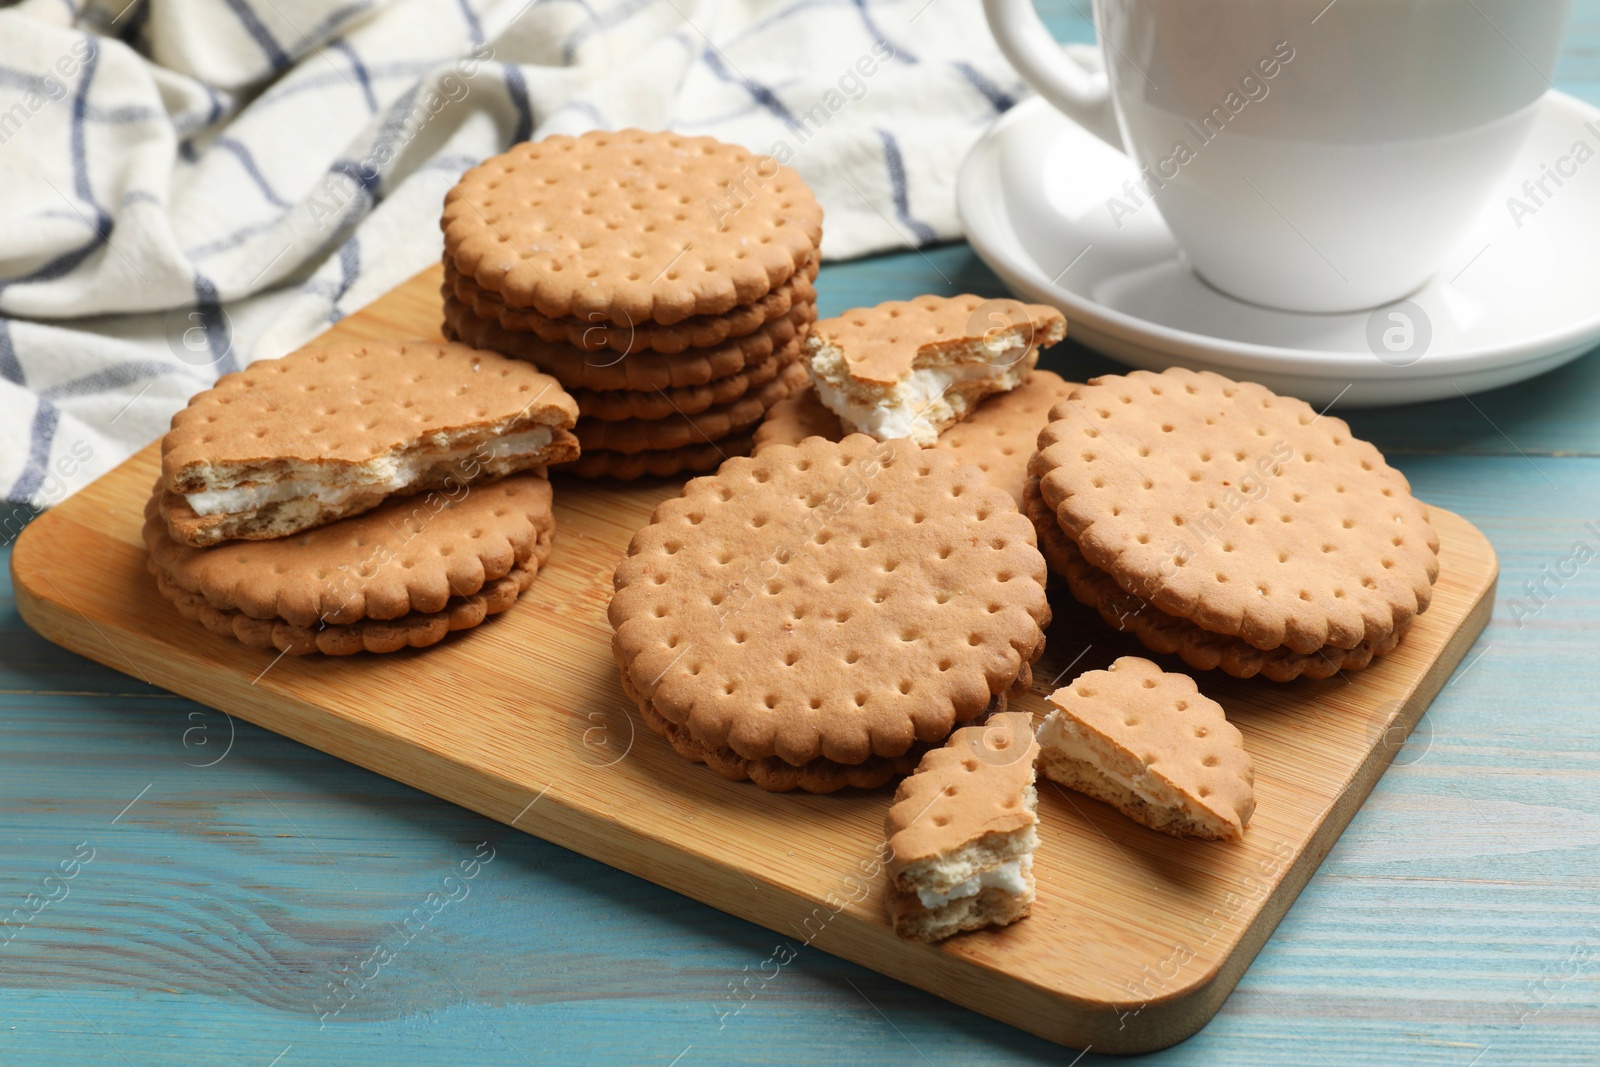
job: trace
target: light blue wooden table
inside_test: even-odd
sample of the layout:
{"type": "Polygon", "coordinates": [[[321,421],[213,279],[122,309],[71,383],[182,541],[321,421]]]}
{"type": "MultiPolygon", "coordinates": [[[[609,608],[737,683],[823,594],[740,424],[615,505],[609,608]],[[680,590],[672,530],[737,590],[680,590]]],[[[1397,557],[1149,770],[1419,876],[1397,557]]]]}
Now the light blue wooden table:
{"type": "MultiPolygon", "coordinates": [[[[813,950],[805,950],[739,1014],[718,1023],[729,986],[770,955],[779,936],[284,739],[142,684],[47,644],[24,627],[0,582],[0,924],[0,1043],[0,1065],[342,1065],[710,1064],[1069,1063],[1075,1054],[813,950]],[[447,905],[408,935],[399,925],[466,860],[493,854],[447,905]],[[335,1018],[329,987],[384,945],[396,953],[335,1018]]],[[[1350,418],[1410,477],[1419,495],[1477,522],[1499,550],[1503,572],[1494,620],[1215,1020],[1196,1037],[1151,1059],[1164,1064],[1445,1065],[1600,1064],[1600,555],[1566,579],[1544,580],[1581,540],[1600,550],[1600,352],[1542,379],[1487,395],[1350,418]],[[1544,606],[1527,614],[1510,603],[1542,580],[1544,606]]],[[[824,313],[929,291],[1001,292],[996,279],[961,245],[826,268],[819,283],[824,313]]],[[[1600,103],[1600,0],[1580,0],[1559,85],[1600,103]]],[[[1115,368],[1068,344],[1052,363],[1075,378],[1115,368]]],[[[1086,39],[1087,28],[1069,7],[1055,21],[1059,36],[1086,39]]]]}

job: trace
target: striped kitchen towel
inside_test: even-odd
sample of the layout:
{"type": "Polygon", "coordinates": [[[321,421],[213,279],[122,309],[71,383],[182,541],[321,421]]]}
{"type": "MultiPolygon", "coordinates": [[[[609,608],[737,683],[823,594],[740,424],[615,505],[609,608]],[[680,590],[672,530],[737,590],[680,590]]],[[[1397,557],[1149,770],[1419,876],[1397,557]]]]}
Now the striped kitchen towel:
{"type": "MultiPolygon", "coordinates": [[[[825,257],[837,258],[957,237],[953,184],[963,152],[1022,88],[996,51],[976,0],[28,0],[0,11],[0,486],[9,502],[47,508],[160,434],[191,394],[254,359],[280,356],[439,258],[441,198],[463,170],[516,142],[555,133],[636,126],[709,134],[783,157],[813,185],[826,211],[825,257]]],[[[0,544],[14,537],[16,517],[0,528],[0,544]]]]}

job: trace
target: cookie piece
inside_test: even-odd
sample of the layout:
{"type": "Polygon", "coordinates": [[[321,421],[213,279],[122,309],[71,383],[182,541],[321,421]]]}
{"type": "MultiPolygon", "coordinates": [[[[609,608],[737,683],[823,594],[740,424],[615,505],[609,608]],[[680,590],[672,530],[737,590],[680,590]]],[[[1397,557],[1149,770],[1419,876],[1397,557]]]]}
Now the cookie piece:
{"type": "Polygon", "coordinates": [[[753,443],[749,434],[737,434],[715,441],[674,449],[625,453],[600,450],[585,451],[578,460],[552,469],[553,473],[585,478],[610,478],[627,481],[645,477],[667,477],[683,473],[699,473],[712,470],[729,458],[750,455],[753,443]]]}
{"type": "Polygon", "coordinates": [[[904,938],[932,942],[966,930],[1009,924],[1027,915],[1034,899],[1033,853],[1037,847],[1035,761],[1039,754],[1030,715],[1019,711],[992,715],[985,724],[958,729],[946,744],[924,756],[911,776],[900,782],[885,823],[891,860],[885,865],[890,879],[889,908],[895,933],[904,938]]]}
{"type": "Polygon", "coordinates": [[[1284,645],[1298,653],[1380,644],[1427,607],[1438,571],[1438,538],[1404,476],[1389,466],[1375,447],[1354,437],[1345,423],[1256,384],[1175,368],[1159,374],[1142,371],[1100,378],[1075,389],[1053,412],[1029,467],[1060,526],[1094,567],[1110,575],[1125,590],[1209,631],[1238,637],[1263,650],[1284,645]]]}
{"type": "Polygon", "coordinates": [[[453,343],[361,341],[311,347],[225,375],[176,414],[162,444],[164,489],[160,508],[174,540],[197,548],[233,539],[279,538],[372,509],[388,497],[469,483],[575,458],[577,406],[553,378],[520,361],[453,343]]]}
{"type": "Polygon", "coordinates": [[[550,483],[541,473],[524,473],[496,481],[390,500],[365,514],[280,539],[234,543],[199,550],[171,539],[154,496],[147,508],[143,533],[151,570],[172,588],[201,597],[212,608],[258,620],[280,621],[298,629],[318,629],[370,620],[397,620],[414,613],[433,614],[450,610],[453,600],[478,594],[488,584],[529,563],[538,568],[541,536],[547,540],[554,528],[550,483]]]}
{"type": "Polygon", "coordinates": [[[1065,335],[1066,321],[1057,309],[1006,299],[986,299],[968,294],[950,298],[928,296],[849,311],[840,317],[816,322],[806,340],[806,356],[820,401],[837,415],[844,429],[863,432],[881,440],[908,437],[923,446],[934,444],[940,432],[965,416],[983,397],[1015,388],[1036,364],[1039,348],[1056,344],[1065,335]]]}
{"type": "Polygon", "coordinates": [[[646,391],[704,385],[765,361],[803,336],[816,315],[814,304],[797,305],[787,315],[750,333],[708,348],[698,348],[671,355],[650,351],[627,354],[609,350],[587,351],[559,342],[545,342],[510,332],[489,319],[477,317],[458,300],[445,299],[443,335],[532,363],[571,389],[646,391]]]}
{"type": "Polygon", "coordinates": [[[1260,675],[1273,681],[1288,682],[1297,678],[1324,679],[1344,671],[1361,669],[1396,647],[1410,624],[1399,628],[1379,642],[1365,642],[1353,649],[1327,647],[1303,654],[1282,646],[1264,651],[1238,638],[1206,631],[1187,620],[1165,614],[1150,603],[1122,589],[1111,577],[1091,566],[1057,524],[1054,514],[1039,495],[1037,478],[1030,478],[1026,486],[1024,512],[1035,525],[1039,546],[1051,571],[1065,579],[1074,598],[1097,611],[1106,624],[1121,632],[1131,633],[1147,648],[1159,654],[1178,654],[1189,666],[1203,670],[1220,669],[1233,677],[1248,678],[1260,675]]]}
{"type": "MultiPolygon", "coordinates": [[[[983,470],[993,484],[1011,493],[1021,509],[1027,468],[1039,430],[1048,422],[1050,409],[1074,386],[1050,371],[1034,369],[1016,389],[984,398],[970,414],[944,431],[935,444],[951,450],[962,460],[983,470]]],[[[813,388],[806,388],[775,405],[755,432],[755,451],[772,444],[796,444],[812,435],[838,441],[845,434],[836,415],[821,403],[813,388]]]]}
{"type": "Polygon", "coordinates": [[[1190,676],[1164,672],[1150,660],[1123,656],[1105,670],[1087,672],[1047,698],[1054,707],[1038,730],[1040,771],[1049,779],[1111,805],[1139,823],[1170,835],[1239,841],[1254,809],[1253,761],[1244,748],[1242,735],[1226,718],[1220,705],[1201,694],[1190,676]]]}
{"type": "Polygon", "coordinates": [[[669,418],[675,415],[692,416],[716,406],[731,403],[771,382],[784,370],[798,361],[800,349],[799,339],[795,339],[768,358],[731,375],[716,379],[703,385],[644,391],[620,390],[570,390],[580,410],[580,418],[614,422],[629,420],[653,420],[669,418]]]}
{"type": "Polygon", "coordinates": [[[854,435],[837,444],[813,438],[796,447],[770,447],[757,457],[730,459],[713,475],[688,482],[681,497],[661,504],[618,568],[609,613],[618,663],[639,700],[710,750],[730,749],[742,760],[777,758],[798,767],[822,757],[847,766],[908,753],[916,742],[941,742],[955,726],[987,712],[995,695],[1026,690],[1050,615],[1043,588],[1045,570],[1030,527],[1007,495],[946,453],[854,435]]]}
{"type": "Polygon", "coordinates": [[[457,300],[480,319],[533,340],[572,346],[587,352],[611,351],[637,355],[646,352],[677,354],[692,348],[714,347],[752,333],[789,315],[792,309],[816,303],[814,283],[820,267],[819,256],[810,257],[794,277],[759,300],[718,315],[696,316],[668,326],[648,321],[614,324],[597,317],[575,318],[549,318],[532,309],[509,307],[498,297],[457,272],[446,258],[444,273],[444,295],[457,300]]]}
{"type": "Polygon", "coordinates": [[[466,172],[446,196],[441,223],[446,254],[456,269],[512,306],[530,307],[549,317],[590,316],[616,323],[657,322],[668,326],[695,315],[720,314],[760,299],[792,277],[820,245],[822,211],[801,177],[772,159],[711,138],[630,129],[550,137],[520,144],[466,172]]]}
{"type": "Polygon", "coordinates": [[[718,440],[755,426],[771,406],[805,383],[807,376],[804,366],[795,361],[784,368],[774,379],[729,403],[712,407],[694,415],[676,414],[669,418],[650,420],[639,419],[616,421],[584,420],[578,423],[576,433],[582,449],[625,453],[668,450],[718,440]]]}

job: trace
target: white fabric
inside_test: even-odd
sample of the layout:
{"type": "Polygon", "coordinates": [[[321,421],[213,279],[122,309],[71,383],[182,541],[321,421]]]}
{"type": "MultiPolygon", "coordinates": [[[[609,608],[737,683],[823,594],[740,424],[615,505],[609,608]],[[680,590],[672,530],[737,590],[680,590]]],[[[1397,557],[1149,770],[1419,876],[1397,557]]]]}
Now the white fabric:
{"type": "Polygon", "coordinates": [[[781,141],[826,208],[824,255],[832,259],[959,236],[952,184],[969,144],[1022,89],[988,35],[977,0],[536,0],[88,0],[27,0],[0,13],[0,488],[11,501],[50,506],[157,436],[192,393],[254,359],[280,356],[438,259],[441,198],[464,169],[522,139],[597,128],[668,127],[776,152],[781,141]]]}

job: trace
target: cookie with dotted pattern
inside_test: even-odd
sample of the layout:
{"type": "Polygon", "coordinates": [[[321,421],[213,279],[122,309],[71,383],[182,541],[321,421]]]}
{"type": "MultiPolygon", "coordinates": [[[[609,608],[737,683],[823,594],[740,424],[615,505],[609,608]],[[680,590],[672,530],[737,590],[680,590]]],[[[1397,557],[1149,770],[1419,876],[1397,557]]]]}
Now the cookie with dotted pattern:
{"type": "Polygon", "coordinates": [[[227,540],[280,538],[372,509],[386,498],[501,476],[575,458],[577,405],[555,380],[527,363],[455,343],[359,341],[314,346],[225,375],[176,414],[162,444],[163,484],[160,507],[174,541],[201,548],[227,540]]]}
{"type": "Polygon", "coordinates": [[[981,472],[942,452],[854,435],[837,444],[817,438],[726,462],[714,475],[690,480],[680,497],[660,505],[617,569],[609,616],[627,691],[709,750],[729,749],[744,761],[777,758],[797,768],[821,757],[847,767],[907,755],[917,743],[938,743],[956,726],[990,711],[994,697],[1027,689],[1050,615],[1044,593],[1045,567],[1030,525],[1007,494],[988,485],[981,472]]]}
{"type": "Polygon", "coordinates": [[[1344,671],[1363,669],[1375,658],[1393,650],[1410,625],[1400,627],[1381,641],[1365,642],[1350,650],[1327,646],[1310,653],[1300,653],[1283,646],[1266,651],[1239,638],[1205,631],[1188,620],[1166,614],[1147,601],[1122,589],[1110,576],[1092,567],[1058,525],[1054,515],[1038,493],[1038,479],[1030,478],[1026,487],[1024,512],[1035,525],[1039,546],[1052,572],[1064,578],[1075,600],[1096,610],[1107,625],[1121,632],[1131,633],[1147,648],[1159,654],[1178,654],[1188,666],[1202,670],[1218,669],[1239,679],[1261,676],[1281,683],[1300,678],[1325,679],[1344,671]]]}
{"type": "Polygon", "coordinates": [[[1122,656],[1107,669],[1087,672],[1048,697],[1053,709],[1038,729],[1040,773],[1053,781],[1107,803],[1141,824],[1170,835],[1239,841],[1254,810],[1254,766],[1237,728],[1227,721],[1222,706],[1203,695],[1189,675],[1165,672],[1149,660],[1122,656]]]}
{"type": "Polygon", "coordinates": [[[1034,900],[1033,854],[1038,844],[1036,807],[1035,764],[1039,751],[1029,713],[1006,712],[993,715],[982,725],[957,729],[946,744],[924,756],[911,776],[899,782],[885,825],[888,848],[889,910],[895,933],[912,940],[935,941],[965,930],[1009,924],[1027,915],[1034,900]]]}
{"type": "Polygon", "coordinates": [[[1404,476],[1388,465],[1376,447],[1355,437],[1344,422],[1256,384],[1175,368],[1159,374],[1143,371],[1099,378],[1075,389],[1054,409],[1028,468],[1062,529],[1093,567],[1110,575],[1123,589],[1211,632],[1238,637],[1260,649],[1287,647],[1298,653],[1381,644],[1427,607],[1438,572],[1438,538],[1404,476]]]}
{"type": "Polygon", "coordinates": [[[616,323],[657,322],[668,326],[698,315],[719,315],[761,299],[795,274],[821,244],[822,211],[802,178],[775,160],[708,137],[629,129],[550,137],[522,143],[466,172],[446,196],[442,218],[445,252],[455,269],[512,306],[529,307],[548,317],[590,316],[616,323]]]}
{"type": "Polygon", "coordinates": [[[386,651],[429,643],[509,606],[548,556],[555,525],[550,484],[542,473],[524,473],[493,481],[390,500],[364,514],[279,539],[236,542],[198,550],[171,539],[154,495],[146,509],[143,536],[148,552],[148,566],[162,591],[185,615],[258,648],[271,645],[290,652],[386,651]]]}
{"type": "Polygon", "coordinates": [[[571,346],[590,353],[606,351],[635,355],[651,352],[673,355],[695,348],[710,348],[747,336],[790,315],[792,311],[805,306],[815,307],[816,295],[814,284],[820,265],[818,256],[811,256],[791,279],[758,300],[718,315],[697,315],[668,326],[649,321],[612,323],[598,316],[551,318],[532,309],[508,306],[501,298],[455,270],[447,258],[444,267],[444,296],[456,300],[482,321],[495,323],[513,335],[536,341],[571,346]]]}

